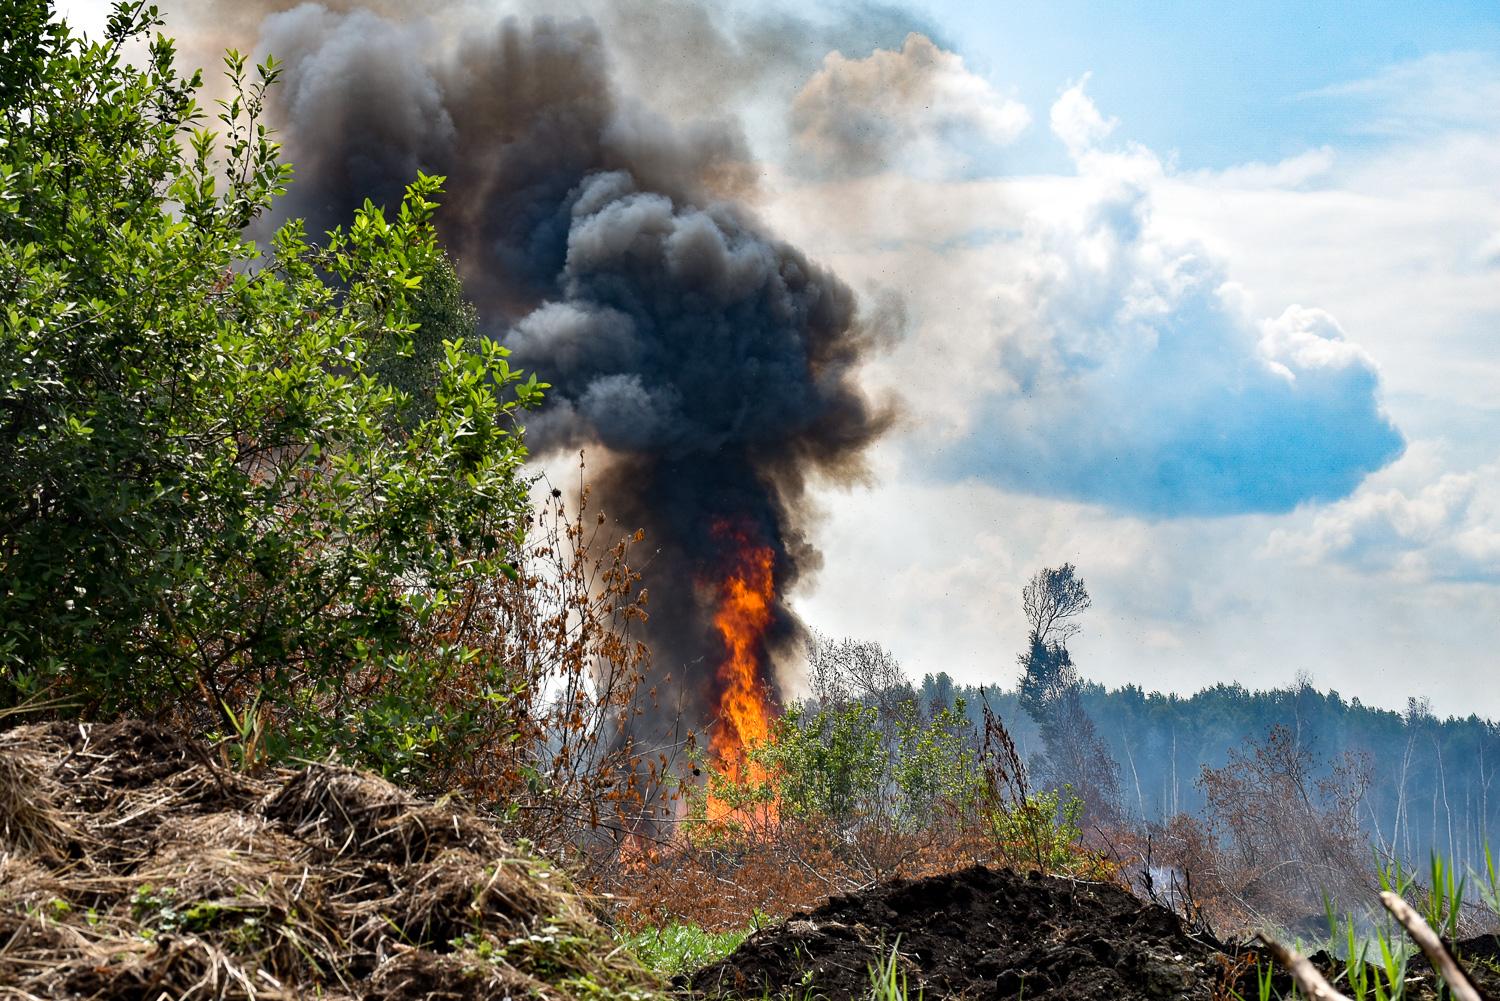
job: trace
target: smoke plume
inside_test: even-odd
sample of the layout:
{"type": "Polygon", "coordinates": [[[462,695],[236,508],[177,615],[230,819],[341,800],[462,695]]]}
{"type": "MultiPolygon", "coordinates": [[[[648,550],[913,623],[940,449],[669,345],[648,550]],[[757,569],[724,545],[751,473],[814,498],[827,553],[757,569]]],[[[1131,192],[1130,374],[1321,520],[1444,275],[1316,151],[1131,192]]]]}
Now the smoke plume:
{"type": "Polygon", "coordinates": [[[659,676],[672,675],[692,724],[708,723],[716,712],[715,669],[725,650],[713,627],[714,584],[733,571],[747,546],[771,550],[776,597],[763,672],[801,629],[783,596],[818,560],[805,535],[807,479],[857,477],[863,450],[889,425],[890,409],[872,404],[857,387],[854,372],[881,325],[861,316],[853,292],[834,275],[765,230],[737,200],[753,189],[756,168],[734,121],[671,124],[620,93],[611,81],[607,34],[591,20],[513,19],[450,30],[447,21],[408,21],[386,11],[305,5],[265,17],[259,47],[287,64],[276,107],[296,179],[281,211],[307,218],[311,231],[340,222],[366,197],[391,205],[419,169],[449,178],[438,227],[488,325],[514,352],[513,361],[553,384],[547,405],[527,426],[533,451],[602,446],[611,455],[597,493],[621,529],[645,528],[651,552],[649,638],[659,676]]]}

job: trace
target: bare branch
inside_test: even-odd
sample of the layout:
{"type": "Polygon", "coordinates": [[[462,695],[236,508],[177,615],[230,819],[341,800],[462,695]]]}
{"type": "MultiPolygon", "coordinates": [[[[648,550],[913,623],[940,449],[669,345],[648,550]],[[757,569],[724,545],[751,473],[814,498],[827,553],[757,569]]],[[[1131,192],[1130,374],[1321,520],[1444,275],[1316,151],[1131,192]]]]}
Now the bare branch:
{"type": "Polygon", "coordinates": [[[1076,576],[1076,568],[1069,562],[1058,568],[1044,568],[1036,573],[1022,591],[1024,613],[1033,633],[1039,641],[1045,643],[1052,639],[1063,643],[1078,631],[1077,623],[1066,621],[1080,614],[1091,606],[1091,599],[1083,581],[1076,576]]]}
{"type": "Polygon", "coordinates": [[[1390,891],[1381,891],[1380,896],[1381,902],[1404,928],[1448,985],[1456,1001],[1484,1001],[1483,997],[1473,985],[1462,968],[1447,949],[1438,935],[1402,897],[1390,891]]]}
{"type": "Polygon", "coordinates": [[[1279,964],[1289,972],[1303,993],[1312,1001],[1350,1001],[1347,997],[1337,992],[1311,963],[1295,950],[1262,935],[1257,938],[1264,944],[1279,964]]]}

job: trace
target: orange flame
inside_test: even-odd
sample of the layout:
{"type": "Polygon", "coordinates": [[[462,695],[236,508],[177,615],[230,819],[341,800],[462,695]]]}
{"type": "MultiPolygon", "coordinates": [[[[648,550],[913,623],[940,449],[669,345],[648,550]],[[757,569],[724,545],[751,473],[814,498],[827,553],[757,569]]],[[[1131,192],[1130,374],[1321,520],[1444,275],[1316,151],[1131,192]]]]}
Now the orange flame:
{"type": "MultiPolygon", "coordinates": [[[[724,643],[726,655],[717,672],[721,690],[719,701],[719,719],[709,742],[719,774],[737,782],[764,782],[768,777],[763,767],[748,760],[747,750],[770,736],[773,708],[760,676],[764,653],[765,633],[773,621],[774,585],[774,553],[772,548],[746,545],[742,549],[739,567],[720,585],[720,602],[713,622],[724,643]]],[[[709,820],[718,820],[734,812],[730,805],[710,796],[707,803],[709,820]]],[[[774,817],[773,807],[762,820],[774,817]]]]}

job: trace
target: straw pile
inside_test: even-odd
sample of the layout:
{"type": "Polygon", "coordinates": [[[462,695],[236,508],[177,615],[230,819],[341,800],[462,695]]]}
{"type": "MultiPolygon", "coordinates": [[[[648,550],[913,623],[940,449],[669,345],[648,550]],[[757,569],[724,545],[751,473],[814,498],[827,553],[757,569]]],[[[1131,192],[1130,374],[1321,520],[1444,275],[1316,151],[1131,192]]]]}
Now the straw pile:
{"type": "Polygon", "coordinates": [[[559,873],[505,844],[492,825],[457,801],[421,801],[376,777],[329,764],[249,776],[223,767],[203,745],[137,721],[89,727],[57,723],[0,732],[0,998],[141,999],[320,997],[342,999],[646,997],[650,986],[641,971],[622,958],[559,873]]]}

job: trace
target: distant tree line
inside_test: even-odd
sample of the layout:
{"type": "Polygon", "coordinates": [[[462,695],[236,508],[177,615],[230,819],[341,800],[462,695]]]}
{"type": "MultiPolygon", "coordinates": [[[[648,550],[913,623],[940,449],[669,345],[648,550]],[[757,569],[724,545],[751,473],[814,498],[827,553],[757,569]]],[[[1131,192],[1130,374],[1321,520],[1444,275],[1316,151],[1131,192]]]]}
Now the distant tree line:
{"type": "Polygon", "coordinates": [[[910,698],[929,719],[946,712],[964,714],[972,733],[993,716],[1014,740],[1034,787],[1080,805],[1083,830],[1152,893],[1151,879],[1196,879],[1200,899],[1209,898],[1231,922],[1273,914],[1293,923],[1321,912],[1323,899],[1357,899],[1375,882],[1377,867],[1397,864],[1421,872],[1434,855],[1450,861],[1460,871],[1487,872],[1487,842],[1497,820],[1497,805],[1490,796],[1500,744],[1500,724],[1477,717],[1438,719],[1425,699],[1411,698],[1402,713],[1316,689],[1305,675],[1288,687],[1256,692],[1237,684],[1219,684],[1189,696],[1146,691],[1135,684],[1112,690],[1084,680],[1067,647],[1091,601],[1076,568],[1067,564],[1035,573],[1021,593],[1028,628],[1014,689],[958,685],[947,673],[927,674],[918,685],[900,681],[899,665],[885,651],[866,655],[871,683],[865,699],[879,705],[910,698]]]}
{"type": "MultiPolygon", "coordinates": [[[[1367,781],[1356,811],[1360,828],[1374,849],[1411,862],[1424,863],[1433,851],[1470,868],[1483,866],[1486,838],[1500,828],[1500,796],[1492,795],[1500,753],[1500,724],[1477,716],[1438,718],[1426,699],[1410,698],[1403,712],[1370,706],[1334,691],[1320,691],[1306,678],[1284,688],[1252,691],[1239,684],[1217,684],[1189,696],[1147,691],[1135,684],[1113,689],[1080,679],[1069,658],[1067,668],[1075,680],[1066,698],[1050,697],[1086,726],[1074,730],[1028,711],[1037,679],[1024,679],[1014,690],[957,685],[947,673],[928,674],[916,688],[922,702],[936,707],[964,702],[975,719],[986,703],[1003,721],[1029,759],[1040,762],[1096,754],[1099,746],[1118,770],[1116,805],[1126,818],[1162,824],[1177,815],[1205,816],[1210,804],[1202,773],[1229,765],[1232,753],[1266,741],[1276,728],[1284,728],[1300,751],[1309,756],[1313,779],[1325,779],[1348,760],[1357,763],[1367,781]]],[[[1067,771],[1042,767],[1037,775],[1053,780],[1066,778],[1067,771]]]]}

